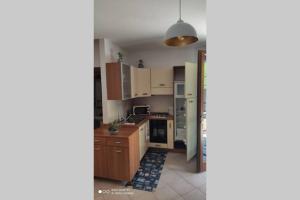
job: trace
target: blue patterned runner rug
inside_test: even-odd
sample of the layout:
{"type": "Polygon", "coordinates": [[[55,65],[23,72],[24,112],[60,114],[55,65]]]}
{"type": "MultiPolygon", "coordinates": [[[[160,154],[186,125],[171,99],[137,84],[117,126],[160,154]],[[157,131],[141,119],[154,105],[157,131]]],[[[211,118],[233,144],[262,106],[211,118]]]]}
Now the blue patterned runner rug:
{"type": "Polygon", "coordinates": [[[162,149],[149,148],[145,154],[141,161],[140,166],[133,179],[132,180],[132,187],[135,189],[150,191],[150,192],[157,187],[163,167],[166,158],[167,152],[166,150],[162,149]]]}

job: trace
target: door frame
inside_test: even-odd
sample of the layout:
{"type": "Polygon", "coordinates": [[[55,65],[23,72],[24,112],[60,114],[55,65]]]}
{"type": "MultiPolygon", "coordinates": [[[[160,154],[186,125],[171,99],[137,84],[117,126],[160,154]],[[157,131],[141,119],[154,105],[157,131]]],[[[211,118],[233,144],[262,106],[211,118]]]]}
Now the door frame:
{"type": "Polygon", "coordinates": [[[206,162],[203,162],[202,140],[201,123],[201,116],[204,110],[204,64],[206,60],[206,50],[198,50],[198,64],[197,83],[197,139],[198,143],[197,148],[197,172],[199,173],[205,171],[206,171],[206,162]]]}

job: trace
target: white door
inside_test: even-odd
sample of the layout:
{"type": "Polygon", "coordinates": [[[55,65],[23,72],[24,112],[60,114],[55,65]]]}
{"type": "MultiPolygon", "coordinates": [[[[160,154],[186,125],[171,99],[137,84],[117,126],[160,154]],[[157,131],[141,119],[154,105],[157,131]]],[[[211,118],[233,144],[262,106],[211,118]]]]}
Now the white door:
{"type": "Polygon", "coordinates": [[[197,103],[196,98],[188,98],[190,99],[186,99],[186,123],[187,145],[187,161],[191,160],[196,154],[197,150],[197,103]]]}
{"type": "Polygon", "coordinates": [[[197,65],[196,63],[192,63],[186,62],[185,65],[185,97],[188,98],[192,98],[197,97],[197,65]]]}

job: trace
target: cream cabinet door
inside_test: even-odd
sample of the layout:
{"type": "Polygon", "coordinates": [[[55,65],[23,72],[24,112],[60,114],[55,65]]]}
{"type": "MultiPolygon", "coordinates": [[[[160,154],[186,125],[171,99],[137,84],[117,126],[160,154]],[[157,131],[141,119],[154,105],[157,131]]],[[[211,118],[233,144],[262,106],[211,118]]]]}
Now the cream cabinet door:
{"type": "Polygon", "coordinates": [[[196,154],[197,148],[197,103],[196,98],[190,98],[186,99],[186,134],[187,144],[187,161],[191,160],[196,154]]]}
{"type": "Polygon", "coordinates": [[[138,97],[138,70],[136,69],[139,69],[133,66],[130,67],[131,73],[131,97],[133,98],[138,97]]]}
{"type": "Polygon", "coordinates": [[[143,126],[144,128],[144,147],[143,156],[144,156],[148,148],[147,133],[148,135],[147,131],[148,127],[147,125],[147,121],[146,124],[145,122],[143,126]]]}
{"type": "Polygon", "coordinates": [[[151,70],[151,94],[154,95],[172,95],[173,93],[173,68],[154,68],[152,69],[151,70]]]}
{"type": "Polygon", "coordinates": [[[148,119],[145,126],[146,130],[146,152],[147,150],[149,145],[150,139],[150,122],[148,119]]]}
{"type": "Polygon", "coordinates": [[[143,125],[139,127],[139,139],[140,155],[140,161],[143,157],[145,152],[146,146],[146,137],[145,132],[146,134],[145,130],[145,126],[143,123],[143,125]]]}
{"type": "Polygon", "coordinates": [[[168,120],[167,123],[168,127],[167,132],[168,136],[167,137],[168,149],[173,149],[174,147],[174,139],[173,124],[173,120],[168,120]]]}
{"type": "Polygon", "coordinates": [[[148,68],[137,68],[137,92],[139,97],[151,96],[151,86],[150,82],[151,82],[150,78],[151,74],[150,73],[150,69],[148,68]]]}
{"type": "Polygon", "coordinates": [[[162,88],[169,87],[173,87],[173,68],[152,68],[151,71],[151,87],[155,88],[156,87],[164,87],[162,88]]]}
{"type": "Polygon", "coordinates": [[[185,97],[188,98],[193,98],[197,97],[197,64],[193,63],[186,62],[185,65],[185,97]]]}

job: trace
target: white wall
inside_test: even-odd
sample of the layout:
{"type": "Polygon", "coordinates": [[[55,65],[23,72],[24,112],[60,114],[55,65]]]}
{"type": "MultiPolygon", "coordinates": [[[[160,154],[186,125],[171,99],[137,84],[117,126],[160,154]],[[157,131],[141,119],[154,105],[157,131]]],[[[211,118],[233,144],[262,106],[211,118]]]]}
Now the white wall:
{"type": "Polygon", "coordinates": [[[95,39],[94,42],[94,67],[100,67],[100,50],[99,43],[99,39],[95,39]]]}
{"type": "Polygon", "coordinates": [[[125,117],[126,115],[127,110],[131,107],[131,101],[123,101],[111,100],[107,100],[107,96],[106,75],[106,63],[113,62],[117,62],[118,58],[118,52],[121,52],[124,56],[124,60],[126,63],[126,52],[125,52],[120,48],[109,40],[107,39],[99,39],[100,57],[101,76],[102,88],[102,95],[103,117],[103,123],[109,123],[121,117],[125,117]]]}
{"type": "Polygon", "coordinates": [[[185,65],[183,64],[187,61],[192,62],[197,62],[197,50],[193,48],[167,48],[167,46],[165,50],[155,50],[145,51],[131,52],[127,52],[128,54],[128,62],[133,65],[137,66],[138,64],[138,60],[141,59],[145,62],[144,63],[145,67],[171,67],[181,65],[185,65]]]}
{"type": "MultiPolygon", "coordinates": [[[[198,49],[192,48],[167,48],[164,50],[153,50],[147,51],[131,52],[127,52],[128,62],[133,65],[138,66],[138,59],[142,59],[146,68],[167,67],[171,68],[174,66],[183,66],[185,62],[193,62],[197,63],[197,57],[198,49]]],[[[138,98],[134,100],[134,104],[147,104],[151,105],[151,112],[168,112],[168,107],[173,106],[173,96],[153,96],[146,98],[138,98]]]]}
{"type": "Polygon", "coordinates": [[[169,107],[172,106],[173,108],[173,96],[169,95],[168,96],[164,96],[160,95],[161,96],[155,96],[139,98],[134,99],[133,102],[134,105],[150,105],[151,109],[150,107],[151,112],[169,112],[169,107]]]}

